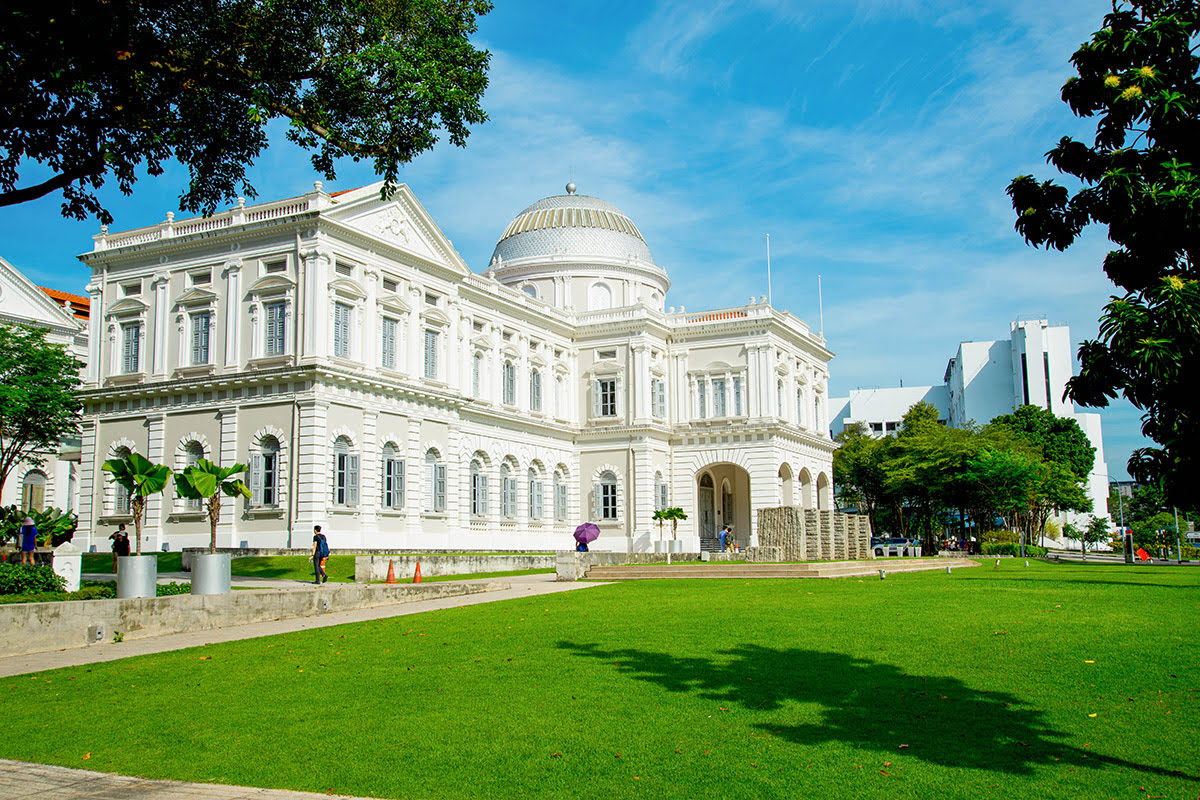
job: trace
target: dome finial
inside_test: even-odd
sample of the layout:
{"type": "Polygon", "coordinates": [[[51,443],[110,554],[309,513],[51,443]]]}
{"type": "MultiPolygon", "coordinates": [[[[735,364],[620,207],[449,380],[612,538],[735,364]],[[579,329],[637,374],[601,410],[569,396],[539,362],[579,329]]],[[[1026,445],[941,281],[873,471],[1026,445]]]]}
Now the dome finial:
{"type": "Polygon", "coordinates": [[[573,181],[567,183],[565,188],[568,195],[574,195],[577,187],[573,181]]]}

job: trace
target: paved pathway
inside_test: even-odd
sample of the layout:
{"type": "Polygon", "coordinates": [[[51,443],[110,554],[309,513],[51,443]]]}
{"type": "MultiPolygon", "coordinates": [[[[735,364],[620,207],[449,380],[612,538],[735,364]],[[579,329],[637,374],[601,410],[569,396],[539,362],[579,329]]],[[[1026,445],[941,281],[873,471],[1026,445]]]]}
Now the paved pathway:
{"type": "MultiPolygon", "coordinates": [[[[0,658],[0,677],[124,658],[138,655],[182,649],[223,641],[233,641],[368,620],[373,620],[536,595],[582,589],[604,584],[587,582],[557,582],[553,573],[484,580],[463,582],[506,585],[510,587],[476,594],[362,608],[318,616],[276,620],[201,631],[130,640],[118,643],[106,642],[83,647],[0,658]]],[[[335,584],[325,584],[325,589],[333,588],[335,584]]],[[[301,583],[297,590],[303,590],[306,585],[301,583]]],[[[0,800],[5,797],[0,786],[0,800]]],[[[316,588],[307,584],[309,590],[316,588]]]]}
{"type": "Polygon", "coordinates": [[[4,800],[326,800],[348,796],[274,790],[246,787],[153,780],[0,759],[0,797],[4,800]]]}

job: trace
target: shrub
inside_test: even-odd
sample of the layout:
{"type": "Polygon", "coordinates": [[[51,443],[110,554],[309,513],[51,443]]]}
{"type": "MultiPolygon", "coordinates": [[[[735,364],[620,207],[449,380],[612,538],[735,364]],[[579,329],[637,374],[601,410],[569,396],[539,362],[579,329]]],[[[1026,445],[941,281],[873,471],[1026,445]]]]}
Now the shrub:
{"type": "MultiPolygon", "coordinates": [[[[1010,556],[1020,556],[1020,545],[1015,543],[1005,542],[997,543],[984,543],[982,546],[982,554],[987,555],[1010,556]]],[[[1031,545],[1025,545],[1025,552],[1026,556],[1041,556],[1046,554],[1047,549],[1042,547],[1031,545]]]]}
{"type": "Polygon", "coordinates": [[[75,592],[42,592],[26,594],[0,595],[0,604],[31,603],[105,599],[115,597],[115,588],[111,586],[86,586],[75,592]]]}
{"type": "Polygon", "coordinates": [[[1019,541],[1019,535],[1016,531],[1004,529],[996,529],[983,532],[981,536],[981,541],[985,543],[1015,543],[1019,541]]]}
{"type": "Polygon", "coordinates": [[[156,596],[160,597],[184,594],[189,594],[191,590],[190,583],[181,583],[174,582],[167,584],[161,584],[156,587],[156,596]]]}
{"type": "Polygon", "coordinates": [[[39,565],[34,566],[4,563],[0,563],[0,595],[19,594],[30,594],[42,592],[62,592],[65,588],[65,579],[55,573],[51,567],[39,565]]]}

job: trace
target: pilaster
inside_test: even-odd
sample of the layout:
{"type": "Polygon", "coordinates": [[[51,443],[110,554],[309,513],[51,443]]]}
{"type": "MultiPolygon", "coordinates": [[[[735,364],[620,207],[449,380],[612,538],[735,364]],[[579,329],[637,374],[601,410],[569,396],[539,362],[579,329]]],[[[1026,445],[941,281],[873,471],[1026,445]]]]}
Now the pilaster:
{"type": "Polygon", "coordinates": [[[224,366],[236,369],[240,361],[241,297],[240,292],[242,265],[241,260],[231,260],[225,264],[224,276],[226,281],[226,294],[224,299],[225,317],[225,331],[224,366]]]}
{"type": "Polygon", "coordinates": [[[297,521],[302,526],[298,541],[304,542],[304,527],[323,522],[330,495],[328,444],[327,439],[327,405],[317,400],[303,400],[298,403],[299,426],[297,440],[294,444],[297,457],[297,496],[293,500],[297,509],[297,521]]]}

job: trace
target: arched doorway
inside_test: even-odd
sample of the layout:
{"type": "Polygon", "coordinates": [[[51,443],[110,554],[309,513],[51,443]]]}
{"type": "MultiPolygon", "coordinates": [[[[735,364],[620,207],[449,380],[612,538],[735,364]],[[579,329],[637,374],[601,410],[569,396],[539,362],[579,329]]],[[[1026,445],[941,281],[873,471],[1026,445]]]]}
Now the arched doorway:
{"type": "Polygon", "coordinates": [[[718,463],[705,466],[696,475],[698,522],[701,550],[720,551],[718,533],[727,524],[733,526],[733,537],[743,549],[749,545],[751,532],[751,498],[749,473],[743,468],[731,463],[718,463]]]}
{"type": "Polygon", "coordinates": [[[788,464],[784,463],[779,467],[778,477],[780,481],[780,489],[781,505],[785,507],[791,507],[795,505],[794,499],[793,476],[792,470],[788,464]]]}
{"type": "Polygon", "coordinates": [[[800,488],[799,505],[806,509],[812,509],[816,507],[813,495],[813,482],[811,474],[807,468],[802,468],[798,476],[800,488]]]}
{"type": "Polygon", "coordinates": [[[830,510],[832,507],[832,494],[829,479],[826,474],[822,472],[818,475],[816,487],[817,489],[817,508],[821,510],[830,510]]]}

